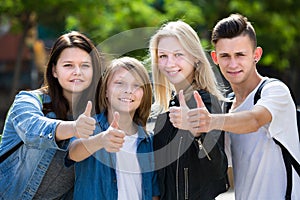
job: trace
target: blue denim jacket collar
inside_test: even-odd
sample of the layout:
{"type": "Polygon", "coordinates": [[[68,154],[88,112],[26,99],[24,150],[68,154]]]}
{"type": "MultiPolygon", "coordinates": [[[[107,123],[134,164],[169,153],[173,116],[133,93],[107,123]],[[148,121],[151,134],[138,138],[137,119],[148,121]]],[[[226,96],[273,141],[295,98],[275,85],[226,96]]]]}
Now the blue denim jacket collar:
{"type": "MultiPolygon", "coordinates": [[[[97,120],[99,127],[100,125],[101,130],[106,130],[108,129],[110,125],[108,121],[107,122],[106,111],[105,111],[101,113],[97,115],[96,116],[96,120],[97,120]]],[[[149,142],[149,139],[150,135],[148,134],[147,133],[143,127],[139,125],[138,128],[138,146],[140,142],[145,139],[149,142]]]]}

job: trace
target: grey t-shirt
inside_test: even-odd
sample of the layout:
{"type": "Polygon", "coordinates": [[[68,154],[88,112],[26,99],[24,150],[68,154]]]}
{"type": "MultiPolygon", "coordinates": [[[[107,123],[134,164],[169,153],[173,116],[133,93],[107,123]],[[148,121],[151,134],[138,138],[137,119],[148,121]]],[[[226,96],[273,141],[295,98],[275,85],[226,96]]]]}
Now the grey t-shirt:
{"type": "Polygon", "coordinates": [[[74,173],[74,168],[73,166],[69,167],[65,167],[64,164],[64,160],[67,153],[68,152],[61,151],[57,151],[53,158],[45,175],[38,189],[36,194],[33,199],[45,199],[49,200],[68,199],[73,199],[73,189],[75,176],[74,173]]]}

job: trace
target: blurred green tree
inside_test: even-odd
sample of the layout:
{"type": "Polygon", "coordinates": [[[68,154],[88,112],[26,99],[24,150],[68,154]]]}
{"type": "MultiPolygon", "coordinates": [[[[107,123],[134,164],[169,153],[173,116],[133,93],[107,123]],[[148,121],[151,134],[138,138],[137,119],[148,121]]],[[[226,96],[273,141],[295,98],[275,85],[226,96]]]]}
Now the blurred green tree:
{"type": "MultiPolygon", "coordinates": [[[[296,0],[267,0],[263,1],[257,0],[225,0],[221,1],[217,0],[195,0],[185,1],[163,0],[90,0],[83,1],[79,0],[2,0],[0,4],[0,15],[8,18],[11,24],[11,31],[21,32],[24,38],[23,45],[28,37],[35,37],[34,31],[30,29],[39,26],[45,27],[50,30],[55,37],[68,30],[74,29],[86,33],[102,48],[102,44],[105,51],[110,52],[109,48],[121,49],[128,44],[129,41],[120,40],[121,35],[114,44],[110,38],[125,31],[146,27],[152,27],[151,31],[153,31],[163,23],[170,20],[182,19],[188,23],[197,30],[204,47],[209,51],[211,50],[210,39],[211,30],[217,21],[222,18],[227,16],[231,13],[240,13],[248,17],[252,22],[257,31],[258,43],[264,50],[264,55],[259,65],[278,71],[280,75],[284,75],[284,78],[287,83],[296,93],[296,98],[300,100],[300,92],[297,86],[299,84],[298,77],[300,73],[300,56],[298,56],[300,49],[300,40],[299,35],[300,25],[297,20],[300,19],[300,1],[296,0]]],[[[128,54],[143,58],[146,56],[147,50],[138,49],[126,53],[128,54]]],[[[145,37],[145,42],[149,39],[145,37]]],[[[18,68],[16,63],[16,72],[18,68]]],[[[22,48],[19,49],[21,54],[22,48]]]]}

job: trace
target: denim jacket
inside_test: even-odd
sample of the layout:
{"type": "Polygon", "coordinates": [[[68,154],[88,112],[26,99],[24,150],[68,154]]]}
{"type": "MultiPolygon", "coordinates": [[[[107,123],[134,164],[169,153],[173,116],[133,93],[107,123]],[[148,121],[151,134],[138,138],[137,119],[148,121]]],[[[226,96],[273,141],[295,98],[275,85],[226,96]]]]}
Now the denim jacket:
{"type": "MultiPolygon", "coordinates": [[[[96,200],[96,199],[103,200],[101,199],[118,200],[117,180],[115,168],[116,166],[116,153],[108,153],[105,149],[101,149],[83,161],[75,163],[75,180],[74,199],[84,199],[87,197],[96,200]]],[[[148,136],[140,125],[138,131],[137,155],[139,164],[142,172],[142,200],[151,200],[153,196],[159,196],[158,186],[156,173],[154,171],[154,160],[152,142],[152,138],[148,136]]],[[[95,133],[99,133],[108,128],[109,125],[103,112],[96,117],[99,126],[97,126],[95,133]]]]}
{"type": "Polygon", "coordinates": [[[63,141],[58,144],[55,140],[55,130],[60,121],[61,120],[55,120],[56,116],[53,112],[48,113],[45,117],[42,111],[42,102],[50,102],[51,100],[49,96],[41,93],[37,90],[32,91],[22,91],[17,94],[13,103],[7,115],[3,132],[2,139],[0,146],[0,156],[14,147],[22,140],[24,144],[0,164],[0,199],[8,199],[25,200],[33,198],[48,168],[51,161],[57,150],[61,150],[66,151],[68,146],[69,140],[63,141]]]}

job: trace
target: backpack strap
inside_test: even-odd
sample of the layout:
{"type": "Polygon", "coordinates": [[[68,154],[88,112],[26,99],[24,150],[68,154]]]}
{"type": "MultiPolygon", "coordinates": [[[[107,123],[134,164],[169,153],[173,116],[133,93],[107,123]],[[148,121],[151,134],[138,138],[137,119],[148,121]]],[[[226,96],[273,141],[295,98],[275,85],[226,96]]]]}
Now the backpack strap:
{"type": "Polygon", "coordinates": [[[282,151],[283,158],[285,166],[287,176],[287,182],[286,191],[285,200],[291,200],[292,186],[292,165],[291,160],[292,156],[291,156],[286,148],[277,140],[273,138],[273,139],[277,145],[279,145],[282,151]]]}
{"type": "Polygon", "coordinates": [[[224,101],[224,106],[223,106],[225,113],[228,113],[232,105],[232,102],[235,96],[236,95],[232,92],[231,92],[227,95],[227,99],[229,99],[229,101],[225,102],[224,101]]]}
{"type": "MultiPolygon", "coordinates": [[[[273,137],[274,142],[281,148],[283,158],[286,170],[287,176],[287,183],[285,199],[287,200],[291,200],[292,186],[292,166],[300,177],[300,165],[289,152],[279,141],[274,138],[273,137]]],[[[257,102],[261,97],[261,92],[263,87],[268,83],[275,81],[280,81],[277,79],[273,78],[269,78],[265,80],[264,80],[259,87],[256,92],[254,98],[254,104],[258,103],[257,102]]]]}
{"type": "Polygon", "coordinates": [[[272,78],[268,78],[266,79],[261,83],[256,92],[254,96],[254,104],[258,103],[257,102],[261,97],[261,92],[264,86],[268,83],[275,81],[279,81],[278,79],[272,78]]]}
{"type": "Polygon", "coordinates": [[[290,200],[291,199],[292,187],[292,167],[294,168],[298,175],[299,177],[300,175],[300,165],[289,152],[278,140],[274,139],[275,143],[281,147],[279,148],[281,148],[284,161],[286,169],[287,177],[287,183],[286,194],[285,198],[286,200],[290,200]]]}
{"type": "Polygon", "coordinates": [[[0,163],[1,163],[13,153],[20,147],[21,147],[21,146],[23,143],[22,139],[21,142],[20,142],[15,146],[11,149],[1,156],[0,157],[0,163]]]}

